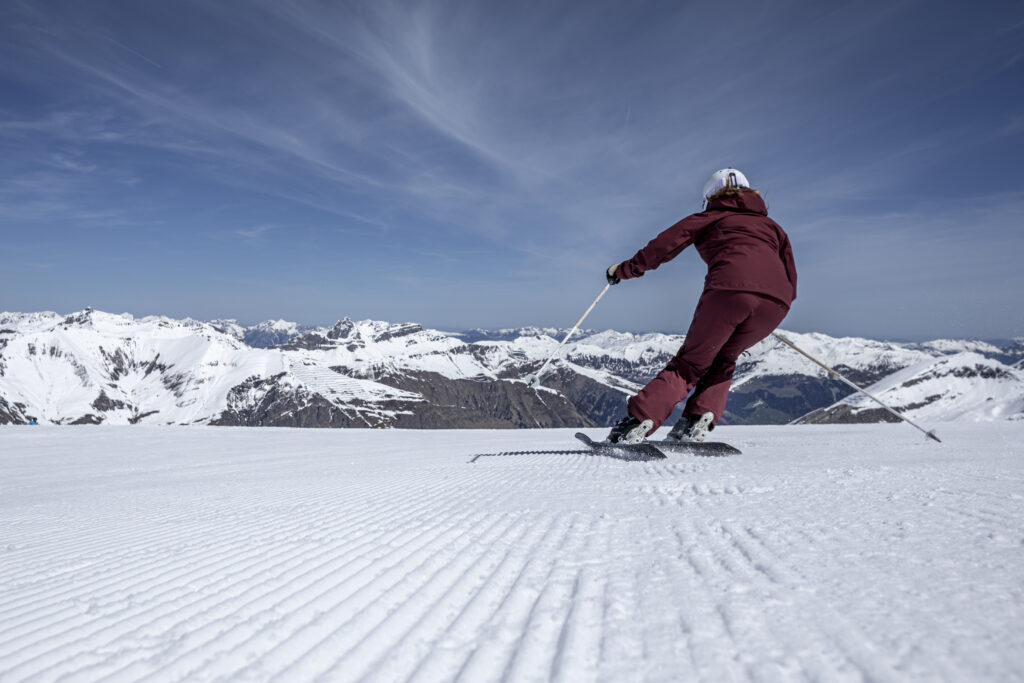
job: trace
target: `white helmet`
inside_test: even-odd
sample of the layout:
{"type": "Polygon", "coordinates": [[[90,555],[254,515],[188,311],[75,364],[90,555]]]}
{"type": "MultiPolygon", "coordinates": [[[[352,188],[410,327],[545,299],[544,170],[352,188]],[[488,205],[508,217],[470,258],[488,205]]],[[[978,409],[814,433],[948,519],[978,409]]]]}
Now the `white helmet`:
{"type": "Polygon", "coordinates": [[[732,168],[725,168],[714,172],[704,186],[702,198],[705,200],[712,195],[726,187],[750,187],[748,180],[739,170],[732,168]]]}

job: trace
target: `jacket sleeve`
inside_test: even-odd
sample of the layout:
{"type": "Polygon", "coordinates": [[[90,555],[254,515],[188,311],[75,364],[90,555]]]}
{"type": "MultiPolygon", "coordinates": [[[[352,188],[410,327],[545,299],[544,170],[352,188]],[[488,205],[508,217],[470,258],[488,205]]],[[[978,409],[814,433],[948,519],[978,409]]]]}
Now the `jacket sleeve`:
{"type": "Polygon", "coordinates": [[[783,232],[783,238],[780,245],[780,257],[784,263],[788,279],[793,289],[793,298],[796,299],[797,281],[797,273],[793,254],[789,238],[783,232]]]}
{"type": "Polygon", "coordinates": [[[627,261],[621,263],[615,274],[620,279],[627,279],[639,277],[649,270],[655,269],[662,264],[673,259],[688,246],[692,244],[700,232],[713,221],[707,212],[702,212],[684,218],[659,234],[627,261]]]}

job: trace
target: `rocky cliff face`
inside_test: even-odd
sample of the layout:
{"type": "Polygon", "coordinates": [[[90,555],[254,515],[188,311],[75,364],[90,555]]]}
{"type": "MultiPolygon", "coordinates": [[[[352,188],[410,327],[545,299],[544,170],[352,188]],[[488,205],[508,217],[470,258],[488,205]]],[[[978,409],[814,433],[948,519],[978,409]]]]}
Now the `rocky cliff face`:
{"type": "Polygon", "coordinates": [[[381,376],[377,381],[423,396],[422,404],[408,406],[408,410],[396,416],[393,426],[409,428],[493,428],[595,426],[599,423],[588,417],[564,396],[552,391],[534,391],[522,383],[487,379],[449,379],[431,371],[381,376]]]}
{"type": "Polygon", "coordinates": [[[383,426],[375,406],[369,411],[364,401],[354,400],[343,407],[323,396],[302,386],[294,386],[287,381],[285,372],[267,378],[251,377],[231,389],[224,412],[210,421],[210,425],[229,426],[329,427],[343,428],[383,426]]]}
{"type": "Polygon", "coordinates": [[[13,424],[27,424],[29,418],[24,414],[25,406],[22,404],[13,404],[9,403],[4,399],[0,397],[0,425],[13,424]]]}

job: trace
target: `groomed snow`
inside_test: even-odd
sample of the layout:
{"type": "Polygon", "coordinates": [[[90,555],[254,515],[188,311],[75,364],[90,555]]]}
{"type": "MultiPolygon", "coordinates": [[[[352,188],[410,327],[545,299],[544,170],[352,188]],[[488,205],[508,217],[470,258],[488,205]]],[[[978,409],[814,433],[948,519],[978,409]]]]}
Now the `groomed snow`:
{"type": "Polygon", "coordinates": [[[676,456],[660,463],[631,463],[585,455],[534,454],[471,458],[481,452],[577,448],[571,430],[475,431],[304,430],[189,427],[5,427],[0,437],[0,681],[100,680],[653,681],[1007,681],[1024,679],[1024,422],[941,425],[938,445],[905,425],[724,427],[715,434],[743,448],[744,455],[715,460],[676,456]]]}

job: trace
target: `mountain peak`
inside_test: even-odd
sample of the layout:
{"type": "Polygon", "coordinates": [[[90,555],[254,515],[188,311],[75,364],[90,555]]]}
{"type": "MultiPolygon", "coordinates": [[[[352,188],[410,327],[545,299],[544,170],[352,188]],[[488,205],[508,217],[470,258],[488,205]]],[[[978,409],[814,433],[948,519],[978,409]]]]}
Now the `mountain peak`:
{"type": "MultiPolygon", "coordinates": [[[[319,426],[368,424],[399,426],[480,426],[492,418],[506,426],[535,426],[543,420],[535,396],[521,382],[555,350],[565,330],[522,328],[466,336],[446,333],[417,324],[343,318],[331,327],[306,328],[285,320],[268,320],[247,328],[230,319],[209,322],[154,316],[142,318],[87,309],[73,313],[0,313],[0,400],[10,422],[32,415],[48,422],[110,422],[211,423],[222,418],[230,399],[240,423],[319,426]],[[469,423],[457,416],[469,406],[477,412],[469,423]]],[[[893,404],[929,419],[1001,419],[1024,413],[1016,401],[1024,395],[1024,347],[968,342],[909,344],[815,334],[785,333],[803,348],[859,384],[887,394],[893,404]]],[[[607,425],[621,414],[624,396],[638,390],[676,354],[684,335],[585,330],[569,340],[552,365],[547,387],[564,400],[562,418],[607,425]]],[[[765,339],[741,357],[724,420],[733,423],[784,423],[848,396],[850,389],[790,349],[765,339]]],[[[852,420],[865,421],[875,417],[852,398],[845,404],[852,420]]]]}
{"type": "Polygon", "coordinates": [[[355,328],[355,324],[348,316],[335,323],[326,336],[330,339],[341,339],[349,337],[355,328]]]}
{"type": "Polygon", "coordinates": [[[92,324],[94,309],[87,307],[84,310],[67,315],[63,320],[63,324],[70,326],[87,326],[92,324]]]}

